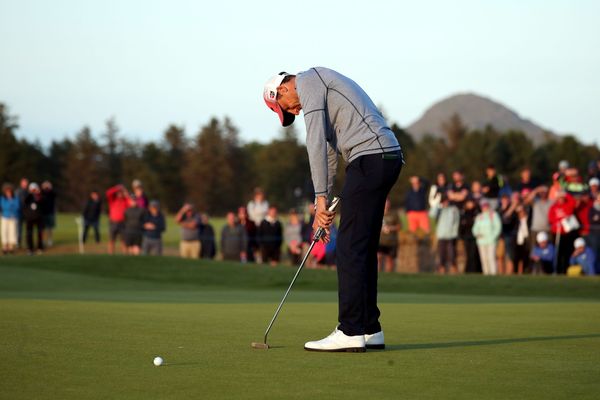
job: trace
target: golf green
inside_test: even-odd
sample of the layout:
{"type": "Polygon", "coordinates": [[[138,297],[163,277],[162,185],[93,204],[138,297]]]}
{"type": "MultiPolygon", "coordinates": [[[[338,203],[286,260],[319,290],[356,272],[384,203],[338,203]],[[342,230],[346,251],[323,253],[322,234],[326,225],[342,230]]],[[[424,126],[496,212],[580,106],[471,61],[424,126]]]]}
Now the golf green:
{"type": "Polygon", "coordinates": [[[261,341],[264,330],[295,269],[284,267],[275,268],[155,257],[59,256],[55,257],[16,257],[0,259],[0,399],[192,399],[231,398],[240,399],[423,398],[548,399],[571,398],[597,398],[600,388],[600,280],[547,277],[413,276],[384,274],[380,279],[382,320],[386,336],[386,350],[355,354],[326,354],[303,351],[303,342],[327,335],[336,326],[335,272],[304,270],[270,335],[270,350],[251,349],[250,342],[261,341]],[[156,355],[164,357],[166,365],[156,368],[151,362],[156,355]]]}

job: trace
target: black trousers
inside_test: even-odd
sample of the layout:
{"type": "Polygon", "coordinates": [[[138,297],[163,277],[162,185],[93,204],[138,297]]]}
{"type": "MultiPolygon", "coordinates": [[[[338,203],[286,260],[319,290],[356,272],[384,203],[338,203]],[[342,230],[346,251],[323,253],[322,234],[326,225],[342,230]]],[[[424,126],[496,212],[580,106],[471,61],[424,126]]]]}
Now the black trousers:
{"type": "Polygon", "coordinates": [[[338,283],[339,315],[338,314],[339,329],[347,335],[373,334],[382,330],[379,321],[380,312],[377,306],[377,281],[378,277],[377,252],[383,218],[385,201],[400,172],[402,165],[402,159],[399,153],[378,154],[362,156],[352,161],[346,168],[346,178],[341,196],[340,224],[336,248],[338,283]]]}
{"type": "Polygon", "coordinates": [[[34,232],[34,228],[37,229],[37,250],[44,250],[43,241],[42,233],[43,235],[44,226],[42,218],[39,218],[34,220],[26,220],[26,235],[28,250],[32,252],[36,249],[34,245],[34,238],[33,240],[34,232]]]}
{"type": "Polygon", "coordinates": [[[93,228],[94,232],[96,244],[100,242],[99,221],[84,221],[83,237],[82,238],[83,243],[85,243],[86,242],[89,228],[93,228]]]}
{"type": "Polygon", "coordinates": [[[565,274],[567,269],[569,265],[570,258],[574,250],[574,242],[578,235],[577,230],[572,232],[566,233],[561,234],[559,241],[557,252],[557,264],[556,269],[558,274],[565,274]]]}
{"type": "Polygon", "coordinates": [[[466,258],[466,262],[465,273],[481,273],[482,271],[481,263],[478,249],[475,237],[465,237],[463,240],[465,251],[466,258]]]}

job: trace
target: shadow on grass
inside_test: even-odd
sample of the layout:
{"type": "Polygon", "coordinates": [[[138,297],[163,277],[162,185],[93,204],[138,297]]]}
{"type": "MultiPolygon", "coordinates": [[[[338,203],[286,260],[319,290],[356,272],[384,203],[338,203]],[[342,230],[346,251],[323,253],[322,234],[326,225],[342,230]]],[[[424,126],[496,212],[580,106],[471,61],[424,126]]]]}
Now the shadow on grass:
{"type": "Polygon", "coordinates": [[[386,351],[405,351],[412,350],[433,349],[477,346],[498,345],[518,343],[539,342],[543,341],[566,340],[593,338],[600,338],[600,333],[594,334],[571,335],[555,336],[541,336],[535,337],[513,338],[499,339],[479,340],[448,342],[430,343],[404,344],[394,345],[386,345],[386,351]]]}

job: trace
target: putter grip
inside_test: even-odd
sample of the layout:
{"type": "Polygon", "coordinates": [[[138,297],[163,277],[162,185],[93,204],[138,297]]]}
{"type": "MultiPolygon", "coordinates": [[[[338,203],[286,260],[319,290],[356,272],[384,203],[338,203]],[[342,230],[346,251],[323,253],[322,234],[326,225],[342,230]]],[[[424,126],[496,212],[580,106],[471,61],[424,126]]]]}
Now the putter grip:
{"type": "MultiPolygon", "coordinates": [[[[335,212],[339,203],[341,199],[338,197],[334,197],[329,206],[328,211],[333,212],[335,212]]],[[[315,233],[314,238],[313,236],[313,241],[317,241],[320,240],[325,233],[325,230],[321,227],[319,227],[315,233]]]]}

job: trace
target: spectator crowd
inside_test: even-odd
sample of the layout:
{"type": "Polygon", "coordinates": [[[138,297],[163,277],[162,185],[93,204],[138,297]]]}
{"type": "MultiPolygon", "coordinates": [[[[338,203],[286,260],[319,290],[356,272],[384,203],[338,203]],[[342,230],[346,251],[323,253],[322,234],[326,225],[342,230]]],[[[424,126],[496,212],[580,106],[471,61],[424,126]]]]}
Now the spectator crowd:
{"type": "Polygon", "coordinates": [[[568,161],[560,161],[557,170],[547,182],[535,182],[529,168],[522,168],[518,181],[511,185],[506,178],[499,174],[494,165],[488,165],[481,179],[467,184],[461,171],[452,171],[450,183],[443,173],[438,174],[431,185],[424,179],[416,176],[410,177],[410,187],[405,200],[408,231],[412,233],[432,234],[436,244],[436,260],[438,273],[458,273],[457,256],[459,246],[464,254],[464,272],[491,275],[505,275],[531,273],[582,275],[594,275],[600,272],[599,258],[600,246],[600,161],[591,161],[585,177],[575,168],[570,167],[568,161]],[[435,231],[431,232],[430,221],[435,221],[435,231]]]}
{"type": "MultiPolygon", "coordinates": [[[[431,237],[434,244],[437,272],[453,274],[461,272],[491,275],[532,274],[548,274],[593,275],[600,272],[600,161],[591,162],[585,175],[562,160],[556,172],[546,182],[534,180],[529,168],[522,168],[518,182],[511,183],[497,171],[494,165],[488,165],[480,179],[467,183],[461,171],[452,171],[449,181],[444,173],[439,173],[431,184],[423,177],[409,176],[410,186],[402,206],[406,216],[406,231],[419,237],[431,237]]],[[[180,230],[179,255],[186,258],[219,258],[232,261],[264,263],[274,266],[286,259],[292,264],[299,263],[311,243],[314,208],[311,204],[305,210],[290,210],[282,221],[277,207],[269,203],[262,189],[256,188],[248,203],[228,212],[217,244],[215,232],[207,214],[201,212],[191,203],[184,203],[173,218],[180,230]]],[[[104,210],[108,218],[107,252],[112,255],[116,250],[131,255],[163,254],[163,235],[168,224],[159,202],[148,198],[141,181],[135,179],[129,189],[122,185],[113,186],[104,192],[92,191],[82,209],[80,242],[86,243],[92,230],[94,242],[101,243],[100,220],[104,210]]],[[[3,254],[12,254],[25,243],[28,254],[38,254],[53,245],[53,230],[56,224],[56,194],[51,183],[46,181],[40,185],[22,178],[17,188],[7,183],[3,184],[0,201],[1,219],[0,235],[3,254]]],[[[403,227],[399,212],[387,200],[378,251],[380,270],[388,272],[396,272],[399,238],[403,227]]],[[[337,231],[333,225],[329,244],[318,243],[313,249],[309,258],[309,267],[335,266],[335,247],[337,231]]]]}
{"type": "Polygon", "coordinates": [[[53,233],[56,223],[56,195],[51,182],[45,181],[40,185],[23,177],[16,188],[11,183],[3,183],[0,198],[0,241],[2,245],[3,255],[12,254],[25,242],[28,254],[42,254],[44,249],[53,245],[53,233]]]}
{"type": "MultiPolygon", "coordinates": [[[[220,243],[216,244],[216,234],[207,214],[199,212],[193,204],[185,202],[173,217],[180,230],[179,253],[182,258],[200,258],[211,259],[217,257],[217,247],[220,248],[220,259],[232,261],[267,263],[274,266],[282,261],[282,245],[285,250],[284,256],[296,264],[304,254],[312,237],[312,217],[315,209],[308,207],[309,220],[305,221],[304,213],[290,210],[286,223],[280,220],[277,206],[269,204],[261,188],[256,188],[252,199],[246,204],[226,214],[226,222],[220,233],[220,243]]],[[[129,189],[121,184],[109,188],[103,192],[92,190],[82,208],[79,240],[81,245],[85,245],[93,233],[93,239],[97,244],[101,243],[101,217],[106,214],[108,222],[107,252],[112,255],[117,251],[131,255],[163,255],[163,235],[168,225],[158,200],[149,200],[141,181],[135,179],[129,189]]],[[[23,178],[17,190],[9,183],[3,184],[0,208],[2,217],[0,234],[3,254],[14,254],[18,248],[23,248],[24,236],[28,255],[41,254],[46,248],[52,246],[52,231],[56,224],[56,194],[50,182],[45,182],[40,186],[23,178]]],[[[335,229],[330,243],[316,245],[310,265],[334,264],[335,229]]]]}

